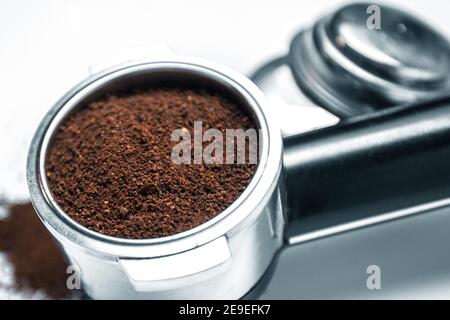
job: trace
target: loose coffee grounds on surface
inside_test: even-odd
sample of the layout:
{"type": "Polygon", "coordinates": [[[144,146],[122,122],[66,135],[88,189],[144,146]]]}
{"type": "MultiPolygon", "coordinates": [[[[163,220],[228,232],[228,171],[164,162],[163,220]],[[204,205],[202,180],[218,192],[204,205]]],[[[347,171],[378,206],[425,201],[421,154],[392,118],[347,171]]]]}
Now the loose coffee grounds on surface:
{"type": "Polygon", "coordinates": [[[88,228],[103,234],[116,237],[138,239],[163,237],[189,230],[213,218],[233,203],[248,185],[256,169],[256,165],[246,163],[237,165],[174,164],[171,159],[171,151],[176,142],[171,141],[171,134],[174,129],[187,128],[193,137],[193,121],[203,121],[203,129],[217,128],[225,135],[225,129],[243,129],[256,128],[253,122],[235,103],[220,95],[203,90],[176,88],[153,88],[120,96],[110,96],[89,104],[69,118],[58,130],[50,148],[46,168],[50,189],[61,207],[71,218],[88,228]]]}
{"type": "Polygon", "coordinates": [[[9,215],[4,219],[0,219],[0,251],[5,252],[14,269],[14,276],[17,289],[23,289],[42,290],[51,298],[57,299],[69,297],[70,293],[66,286],[67,274],[66,275],[67,266],[65,260],[56,243],[40,221],[30,203],[12,205],[9,209],[9,215]]]}

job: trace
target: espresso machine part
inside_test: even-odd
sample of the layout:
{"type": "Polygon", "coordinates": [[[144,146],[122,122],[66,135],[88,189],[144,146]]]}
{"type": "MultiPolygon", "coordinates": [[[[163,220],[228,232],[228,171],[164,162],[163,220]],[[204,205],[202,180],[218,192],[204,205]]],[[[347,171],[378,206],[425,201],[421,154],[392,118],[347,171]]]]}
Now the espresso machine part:
{"type": "MultiPolygon", "coordinates": [[[[397,106],[412,104],[421,101],[427,101],[447,94],[450,88],[450,44],[444,36],[418,18],[403,11],[384,5],[378,5],[379,15],[379,28],[368,27],[368,21],[374,11],[370,10],[374,6],[369,3],[357,3],[345,6],[318,20],[312,27],[304,29],[293,38],[289,52],[286,56],[274,59],[255,71],[251,77],[267,96],[273,96],[286,101],[290,105],[295,104],[299,107],[319,106],[342,119],[369,114],[397,106]]],[[[307,112],[317,112],[321,118],[316,125],[321,126],[333,124],[333,117],[317,110],[307,112]]],[[[284,135],[293,135],[295,131],[291,130],[284,135]]],[[[294,112],[293,107],[288,110],[294,112]]]]}
{"type": "MultiPolygon", "coordinates": [[[[354,66],[338,72],[329,83],[317,76],[331,71],[327,69],[312,71],[315,66],[312,62],[304,76],[315,75],[318,82],[308,79],[308,85],[314,86],[314,94],[328,93],[319,99],[301,85],[298,92],[305,92],[303,101],[329,116],[324,128],[301,134],[285,133],[283,120],[277,123],[277,114],[292,118],[291,114],[270,104],[262,92],[244,76],[212,62],[169,54],[157,58],[132,61],[100,71],[76,86],[60,99],[44,118],[36,133],[29,151],[27,173],[32,202],[45,225],[60,243],[72,262],[80,268],[83,288],[89,297],[97,299],[196,299],[258,297],[272,297],[277,288],[272,279],[279,279],[279,270],[286,270],[286,262],[295,270],[295,262],[284,259],[286,251],[292,256],[308,242],[390,221],[449,210],[448,194],[450,167],[444,164],[450,153],[450,98],[438,98],[446,92],[447,81],[431,63],[400,68],[390,78],[375,68],[383,69],[384,63],[371,63],[373,76],[358,78],[360,71],[354,66]],[[207,87],[232,97],[253,117],[261,131],[261,156],[255,176],[246,190],[228,209],[203,225],[173,236],[146,240],[120,239],[99,234],[80,225],[66,215],[52,196],[45,174],[47,152],[55,131],[65,119],[89,101],[105,94],[138,86],[181,81],[207,87]],[[402,90],[399,96],[384,87],[369,85],[374,78],[377,84],[390,82],[402,90]],[[366,97],[362,104],[351,94],[356,85],[366,97]],[[380,103],[382,93],[387,104],[380,103]],[[405,76],[405,81],[399,81],[399,75],[405,76]],[[344,88],[337,85],[353,85],[344,88]]],[[[356,32],[368,5],[358,4],[344,7],[316,24],[340,26],[333,32],[343,32],[340,43],[351,44],[351,54],[345,50],[340,55],[328,48],[335,58],[345,55],[349,60],[365,52],[365,59],[358,58],[359,67],[374,57],[363,50],[374,41],[372,52],[383,42],[368,36],[358,38],[367,42],[355,44],[350,32],[356,32]]],[[[437,36],[433,30],[397,10],[381,5],[381,15],[386,17],[386,26],[402,23],[401,30],[413,30],[424,38],[437,36]]],[[[448,44],[430,42],[430,47],[416,46],[426,51],[437,50],[436,57],[449,56],[448,44]]],[[[269,81],[270,72],[258,72],[255,77],[256,84],[269,81]]],[[[297,280],[296,274],[286,272],[285,277],[297,280]]],[[[395,57],[398,63],[411,62],[401,57],[395,57]]],[[[387,30],[378,34],[381,38],[389,37],[387,30]]],[[[314,32],[310,30],[306,38],[312,41],[314,32]]],[[[298,46],[292,45],[290,50],[297,55],[298,46]]],[[[283,60],[292,68],[291,57],[283,60]]],[[[310,50],[316,50],[316,45],[309,41],[310,50]]],[[[417,53],[418,57],[426,57],[429,53],[417,53]]],[[[383,53],[398,54],[395,49],[383,53]]],[[[298,290],[302,293],[302,284],[298,283],[298,290]]]]}

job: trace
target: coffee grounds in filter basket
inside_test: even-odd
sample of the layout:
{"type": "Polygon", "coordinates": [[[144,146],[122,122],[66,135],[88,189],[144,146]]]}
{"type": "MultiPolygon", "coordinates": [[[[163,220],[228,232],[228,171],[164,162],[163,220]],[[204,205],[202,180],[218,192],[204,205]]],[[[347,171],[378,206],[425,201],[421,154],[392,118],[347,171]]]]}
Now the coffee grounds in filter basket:
{"type": "Polygon", "coordinates": [[[137,239],[154,238],[172,235],[191,229],[213,218],[233,203],[248,185],[256,169],[255,164],[184,164],[178,165],[173,163],[171,157],[172,148],[177,142],[171,141],[171,133],[176,129],[187,128],[193,136],[194,121],[203,121],[203,129],[217,128],[225,135],[225,129],[244,129],[255,128],[253,121],[233,102],[220,95],[202,90],[179,88],[153,88],[120,96],[110,96],[89,104],[69,118],[57,131],[49,151],[46,167],[49,186],[58,203],[71,218],[87,228],[109,236],[137,239]]]}

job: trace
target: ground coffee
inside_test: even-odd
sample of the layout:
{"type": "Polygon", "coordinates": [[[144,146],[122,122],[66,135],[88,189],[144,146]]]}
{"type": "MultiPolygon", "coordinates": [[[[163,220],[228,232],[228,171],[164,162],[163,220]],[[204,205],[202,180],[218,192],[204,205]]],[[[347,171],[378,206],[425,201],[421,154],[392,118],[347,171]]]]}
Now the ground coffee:
{"type": "Polygon", "coordinates": [[[30,203],[12,205],[9,210],[9,214],[4,220],[0,220],[0,251],[6,252],[7,255],[14,268],[14,273],[16,289],[22,289],[43,290],[49,297],[57,299],[69,297],[69,291],[66,286],[67,274],[66,275],[67,266],[65,260],[56,243],[45,228],[34,211],[30,203]]]}
{"type": "Polygon", "coordinates": [[[184,127],[192,133],[194,121],[202,121],[205,129],[216,128],[225,133],[225,129],[244,129],[255,128],[254,123],[235,103],[220,95],[202,90],[179,88],[153,88],[148,90],[120,96],[110,96],[92,103],[70,117],[58,130],[50,149],[46,169],[50,188],[61,207],[74,220],[90,229],[109,236],[137,239],[163,237],[191,229],[213,218],[235,201],[249,183],[257,166],[248,163],[238,165],[174,164],[171,159],[171,152],[175,143],[171,140],[171,131],[184,127]]]}

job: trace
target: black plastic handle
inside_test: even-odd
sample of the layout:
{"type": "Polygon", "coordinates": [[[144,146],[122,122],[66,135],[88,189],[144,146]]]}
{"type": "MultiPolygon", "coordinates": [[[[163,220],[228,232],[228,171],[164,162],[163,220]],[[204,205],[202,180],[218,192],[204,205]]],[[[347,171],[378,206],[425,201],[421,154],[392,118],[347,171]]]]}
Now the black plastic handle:
{"type": "Polygon", "coordinates": [[[345,222],[444,198],[450,196],[450,98],[444,98],[427,103],[393,109],[360,118],[353,118],[335,126],[304,134],[287,138],[284,142],[285,146],[285,161],[288,189],[288,202],[291,224],[297,220],[319,215],[332,220],[329,224],[345,222]]]}

